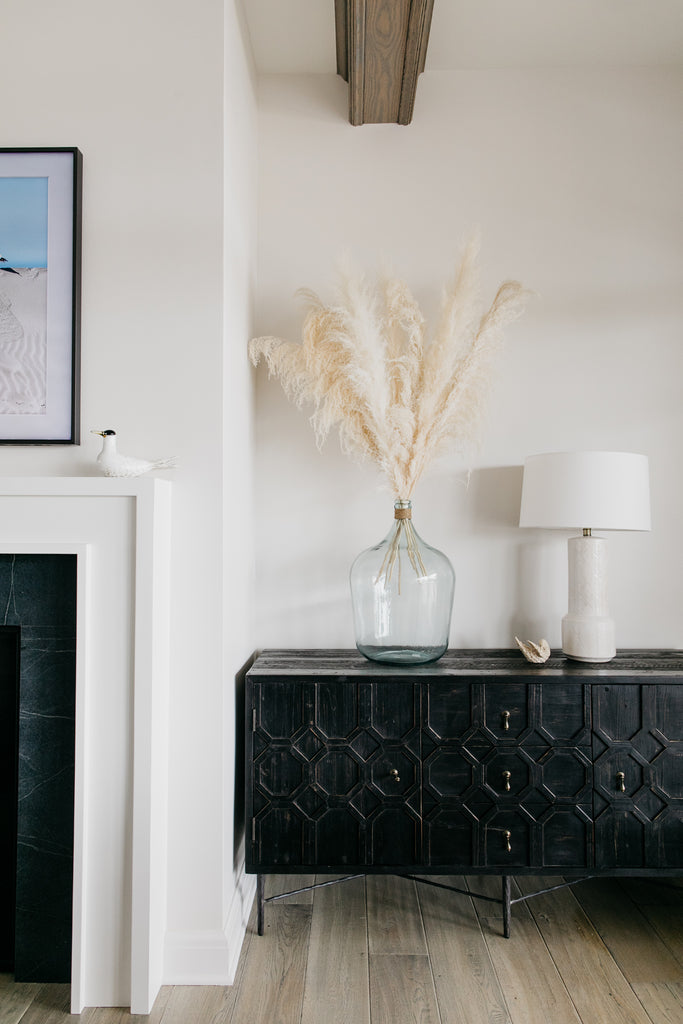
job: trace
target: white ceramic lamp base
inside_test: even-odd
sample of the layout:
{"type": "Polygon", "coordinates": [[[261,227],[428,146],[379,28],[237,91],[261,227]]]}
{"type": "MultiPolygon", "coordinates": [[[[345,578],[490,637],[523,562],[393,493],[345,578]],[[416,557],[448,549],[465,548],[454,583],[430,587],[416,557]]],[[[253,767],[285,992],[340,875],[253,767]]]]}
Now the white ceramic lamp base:
{"type": "Polygon", "coordinates": [[[608,662],[616,655],[614,621],[608,616],[606,576],[606,540],[591,536],[572,537],[568,542],[568,614],[562,619],[562,649],[567,656],[575,660],[589,662],[608,662]]]}

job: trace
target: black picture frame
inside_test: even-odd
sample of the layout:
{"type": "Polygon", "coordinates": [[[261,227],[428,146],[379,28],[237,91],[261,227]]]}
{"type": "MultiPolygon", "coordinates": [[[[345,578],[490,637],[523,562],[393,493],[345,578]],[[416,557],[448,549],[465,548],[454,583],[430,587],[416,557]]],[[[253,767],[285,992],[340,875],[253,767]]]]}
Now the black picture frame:
{"type": "Polygon", "coordinates": [[[28,445],[43,444],[76,445],[80,443],[80,329],[81,297],[82,153],[75,147],[0,149],[0,444],[28,445]]]}

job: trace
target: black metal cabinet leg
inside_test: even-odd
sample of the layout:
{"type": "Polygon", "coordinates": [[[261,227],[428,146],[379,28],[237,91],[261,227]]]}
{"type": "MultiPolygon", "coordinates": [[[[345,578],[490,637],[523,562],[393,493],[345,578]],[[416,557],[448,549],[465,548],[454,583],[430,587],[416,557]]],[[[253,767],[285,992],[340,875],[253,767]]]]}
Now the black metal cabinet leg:
{"type": "Polygon", "coordinates": [[[265,890],[265,876],[259,873],[257,876],[257,927],[258,935],[261,936],[264,934],[264,922],[265,900],[264,896],[265,890]]]}
{"type": "Polygon", "coordinates": [[[502,893],[503,915],[503,923],[504,937],[509,939],[511,931],[511,880],[510,876],[502,876],[502,893]]]}

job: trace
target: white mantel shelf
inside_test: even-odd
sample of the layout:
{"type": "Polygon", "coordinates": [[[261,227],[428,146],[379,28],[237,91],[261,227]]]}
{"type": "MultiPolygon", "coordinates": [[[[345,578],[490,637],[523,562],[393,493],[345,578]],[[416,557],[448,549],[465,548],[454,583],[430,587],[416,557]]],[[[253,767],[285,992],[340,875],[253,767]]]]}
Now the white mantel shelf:
{"type": "MultiPolygon", "coordinates": [[[[74,825],[74,886],[72,962],[72,1013],[80,1013],[85,1005],[120,1005],[129,999],[132,1013],[149,1014],[162,980],[166,914],[168,718],[171,481],[152,477],[124,478],[47,476],[0,477],[0,552],[74,551],[78,556],[78,624],[76,691],[76,805],[74,825]],[[117,572],[116,559],[125,561],[132,585],[133,619],[129,627],[126,612],[117,611],[128,646],[128,682],[134,726],[131,737],[122,735],[122,747],[132,747],[132,766],[108,766],[110,776],[132,771],[132,811],[126,829],[132,831],[132,853],[128,868],[114,863],[114,876],[131,873],[130,904],[123,915],[130,924],[130,970],[113,962],[104,940],[102,955],[92,953],[98,940],[96,903],[108,880],[97,873],[106,869],[88,853],[102,841],[102,820],[96,791],[102,759],[92,748],[87,728],[107,732],[97,714],[103,685],[110,696],[117,688],[106,684],[108,668],[96,638],[108,635],[106,573],[117,572]],[[130,499],[129,512],[115,512],[121,505],[109,505],[107,499],[130,499]],[[94,515],[90,499],[103,499],[102,515],[94,515]],[[107,558],[103,552],[117,543],[117,556],[107,558]],[[105,528],[98,520],[115,525],[105,528]],[[90,550],[100,553],[91,559],[90,550]]],[[[120,834],[115,845],[123,849],[130,840],[120,834]]],[[[112,848],[110,835],[105,847],[112,848]]]]}
{"type": "Polygon", "coordinates": [[[170,489],[171,481],[159,478],[145,477],[127,478],[46,476],[34,477],[0,477],[0,495],[16,496],[29,495],[48,496],[76,496],[151,497],[155,491],[170,489]]]}

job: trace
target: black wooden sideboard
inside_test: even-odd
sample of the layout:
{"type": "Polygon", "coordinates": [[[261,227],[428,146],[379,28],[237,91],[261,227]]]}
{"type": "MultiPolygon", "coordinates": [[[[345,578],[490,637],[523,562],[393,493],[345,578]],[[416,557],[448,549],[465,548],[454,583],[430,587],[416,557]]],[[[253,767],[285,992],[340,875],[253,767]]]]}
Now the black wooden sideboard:
{"type": "Polygon", "coordinates": [[[499,874],[505,935],[510,935],[511,876],[527,874],[559,875],[576,879],[598,875],[676,875],[683,866],[683,651],[623,650],[608,664],[583,664],[554,653],[544,665],[529,664],[520,653],[506,650],[450,650],[436,663],[404,668],[371,662],[348,650],[279,650],[260,653],[246,677],[246,871],[257,874],[259,933],[263,933],[265,873],[363,874],[377,871],[410,877],[448,875],[499,874]]]}

